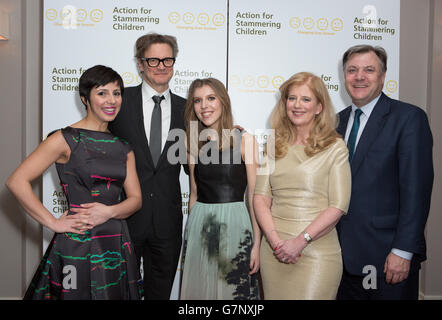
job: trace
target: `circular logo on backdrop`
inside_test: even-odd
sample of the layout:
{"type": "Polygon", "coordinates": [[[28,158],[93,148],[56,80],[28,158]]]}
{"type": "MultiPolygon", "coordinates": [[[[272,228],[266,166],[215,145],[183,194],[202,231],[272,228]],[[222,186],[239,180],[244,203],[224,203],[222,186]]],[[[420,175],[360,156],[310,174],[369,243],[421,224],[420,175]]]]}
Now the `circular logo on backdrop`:
{"type": "Polygon", "coordinates": [[[398,83],[394,80],[390,80],[386,82],[385,86],[386,90],[390,93],[393,93],[397,91],[398,87],[398,83]]]}
{"type": "Polygon", "coordinates": [[[312,29],[314,27],[315,23],[313,19],[309,17],[307,18],[305,18],[303,22],[303,26],[307,29],[312,29]]]}
{"type": "Polygon", "coordinates": [[[289,20],[289,24],[292,28],[297,29],[301,26],[301,21],[299,17],[293,17],[289,20]]]}
{"type": "Polygon", "coordinates": [[[231,84],[235,87],[238,87],[239,86],[241,82],[239,77],[237,75],[234,75],[230,76],[230,80],[229,78],[230,84],[231,84]]]}
{"type": "Polygon", "coordinates": [[[289,26],[293,29],[297,29],[297,33],[303,34],[320,35],[335,35],[335,33],[326,32],[330,29],[335,32],[343,30],[343,23],[342,19],[329,17],[329,18],[322,17],[315,19],[311,17],[300,17],[296,16],[289,19],[289,26]],[[317,32],[311,32],[313,31],[319,31],[317,32]]]}
{"type": "Polygon", "coordinates": [[[254,76],[250,74],[244,75],[232,74],[234,75],[229,76],[229,88],[235,88],[241,91],[246,92],[269,93],[274,92],[282,85],[285,80],[282,76],[271,76],[264,74],[254,76]]]}
{"type": "Polygon", "coordinates": [[[326,30],[328,27],[328,20],[325,18],[321,18],[317,20],[317,28],[322,31],[326,30]]]}
{"type": "Polygon", "coordinates": [[[246,87],[253,87],[254,83],[254,79],[253,76],[249,75],[244,77],[243,82],[246,87]]]}
{"type": "Polygon", "coordinates": [[[83,9],[78,9],[76,12],[76,17],[78,22],[84,22],[87,18],[87,11],[83,9]]]}
{"type": "Polygon", "coordinates": [[[341,31],[343,28],[343,21],[339,18],[335,18],[335,19],[331,21],[331,26],[332,30],[337,31],[341,31]]]}
{"type": "Polygon", "coordinates": [[[279,87],[283,84],[284,80],[285,79],[281,76],[274,76],[272,80],[272,84],[275,89],[279,89],[279,87]]]}
{"type": "Polygon", "coordinates": [[[209,15],[206,13],[200,13],[197,18],[199,24],[202,25],[207,25],[209,23],[210,19],[209,15]]]}
{"type": "Polygon", "coordinates": [[[186,13],[184,13],[183,18],[184,23],[188,24],[192,24],[194,22],[195,18],[193,14],[188,12],[186,13]]]}
{"type": "Polygon", "coordinates": [[[103,12],[99,9],[95,9],[91,11],[90,15],[90,19],[94,22],[98,22],[102,21],[103,17],[103,12]]]}
{"type": "Polygon", "coordinates": [[[176,12],[171,12],[168,16],[169,21],[174,24],[177,24],[179,22],[180,18],[180,14],[176,12]]]}
{"type": "Polygon", "coordinates": [[[121,76],[125,85],[129,85],[133,83],[134,79],[134,78],[133,74],[129,72],[124,72],[126,73],[121,74],[121,76]]]}
{"type": "Polygon", "coordinates": [[[257,83],[260,88],[264,88],[268,87],[270,80],[267,76],[263,75],[262,75],[257,78],[257,83]]]}
{"type": "Polygon", "coordinates": [[[218,13],[214,15],[212,19],[214,25],[216,26],[220,26],[224,25],[225,21],[225,16],[223,14],[219,13],[218,13]]]}
{"type": "Polygon", "coordinates": [[[70,6],[65,6],[61,11],[60,15],[60,19],[63,21],[66,21],[71,18],[72,20],[74,14],[76,10],[70,6]]]}
{"type": "Polygon", "coordinates": [[[57,19],[57,11],[54,9],[48,9],[45,14],[46,18],[50,21],[53,21],[57,19]]]}

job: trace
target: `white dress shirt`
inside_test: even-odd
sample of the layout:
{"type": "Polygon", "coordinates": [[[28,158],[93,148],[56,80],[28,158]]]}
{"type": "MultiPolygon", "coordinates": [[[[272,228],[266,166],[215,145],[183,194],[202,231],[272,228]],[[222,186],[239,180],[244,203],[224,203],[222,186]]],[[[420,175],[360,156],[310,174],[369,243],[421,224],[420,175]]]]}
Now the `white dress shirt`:
{"type": "Polygon", "coordinates": [[[168,135],[170,127],[171,119],[171,97],[169,88],[164,93],[159,93],[148,85],[144,80],[142,86],[142,104],[143,108],[144,124],[146,135],[149,141],[150,133],[152,112],[155,104],[152,98],[155,95],[163,95],[165,99],[161,101],[162,129],[162,145],[161,149],[162,151],[167,140],[168,135]]]}
{"type": "Polygon", "coordinates": [[[360,124],[356,140],[354,153],[355,152],[356,152],[357,145],[359,141],[361,135],[375,106],[378,101],[380,97],[380,95],[374,99],[366,105],[358,108],[353,103],[352,106],[352,110],[349,118],[345,135],[345,141],[348,142],[348,140],[350,133],[351,129],[353,125],[355,114],[356,109],[359,109],[363,112],[360,116],[360,124]]]}
{"type": "MultiPolygon", "coordinates": [[[[357,107],[352,103],[352,110],[349,118],[345,135],[345,139],[346,143],[347,143],[354,120],[355,114],[356,109],[359,109],[363,112],[360,116],[360,124],[356,140],[355,149],[356,153],[358,143],[362,133],[374,108],[380,97],[380,95],[374,99],[367,104],[361,107],[357,107]]],[[[391,252],[396,255],[408,260],[411,260],[413,253],[394,248],[392,248],[391,252]]]]}

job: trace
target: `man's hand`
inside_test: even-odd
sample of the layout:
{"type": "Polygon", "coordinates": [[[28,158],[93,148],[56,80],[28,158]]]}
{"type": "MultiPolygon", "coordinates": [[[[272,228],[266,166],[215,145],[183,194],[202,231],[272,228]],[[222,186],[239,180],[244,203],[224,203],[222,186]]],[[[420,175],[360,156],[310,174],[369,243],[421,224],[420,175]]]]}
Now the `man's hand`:
{"type": "Polygon", "coordinates": [[[384,268],[384,272],[386,276],[386,283],[390,284],[394,284],[399,283],[406,279],[407,279],[409,273],[410,267],[410,261],[406,259],[400,257],[392,253],[387,256],[384,268]]]}

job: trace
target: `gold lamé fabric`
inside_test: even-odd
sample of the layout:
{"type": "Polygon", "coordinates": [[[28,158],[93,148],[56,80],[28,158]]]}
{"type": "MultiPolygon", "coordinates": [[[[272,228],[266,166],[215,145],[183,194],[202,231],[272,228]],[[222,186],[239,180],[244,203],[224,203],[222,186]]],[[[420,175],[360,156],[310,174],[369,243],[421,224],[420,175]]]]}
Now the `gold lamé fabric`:
{"type": "MultiPolygon", "coordinates": [[[[283,158],[275,161],[274,171],[268,174],[258,175],[254,194],[265,195],[271,197],[272,201],[271,211],[276,230],[281,239],[285,240],[297,236],[321,213],[330,206],[347,212],[351,193],[351,173],[348,158],[348,150],[343,139],[338,139],[335,143],[319,153],[311,157],[306,156],[303,145],[289,146],[287,155],[283,158]]],[[[265,299],[335,299],[342,274],[342,263],[341,250],[338,240],[336,229],[332,229],[328,234],[310,243],[302,252],[302,256],[296,264],[283,264],[273,255],[273,251],[267,241],[262,241],[260,252],[261,262],[261,273],[265,299]]]]}

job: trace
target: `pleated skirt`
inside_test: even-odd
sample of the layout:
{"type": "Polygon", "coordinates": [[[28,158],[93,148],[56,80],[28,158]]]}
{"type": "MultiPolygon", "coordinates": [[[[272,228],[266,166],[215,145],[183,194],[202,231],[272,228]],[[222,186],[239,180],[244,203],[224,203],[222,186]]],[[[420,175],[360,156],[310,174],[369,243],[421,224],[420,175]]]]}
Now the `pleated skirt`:
{"type": "Polygon", "coordinates": [[[182,261],[183,265],[180,299],[185,300],[250,300],[259,298],[258,288],[257,274],[249,275],[250,267],[250,254],[253,243],[253,236],[252,227],[248,210],[243,202],[237,202],[210,204],[196,202],[192,208],[185,229],[183,255],[182,261]]]}
{"type": "Polygon", "coordinates": [[[87,231],[83,235],[70,233],[55,233],[37,270],[24,296],[24,300],[139,300],[143,293],[141,276],[137,264],[134,249],[131,242],[126,221],[118,219],[111,219],[106,222],[87,231]]]}

